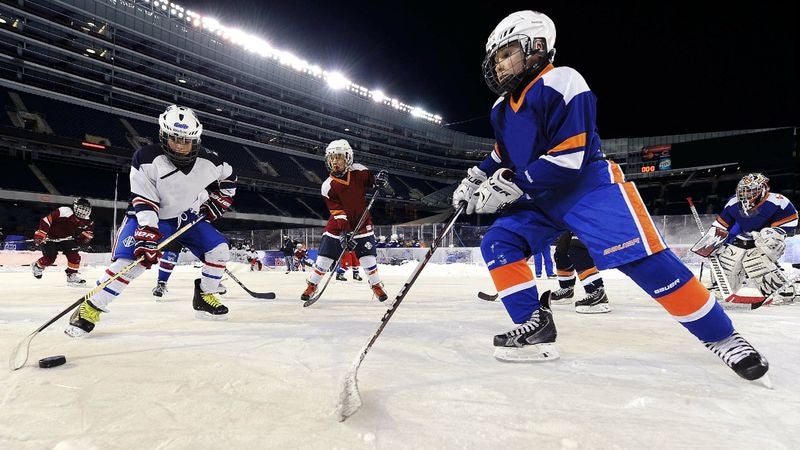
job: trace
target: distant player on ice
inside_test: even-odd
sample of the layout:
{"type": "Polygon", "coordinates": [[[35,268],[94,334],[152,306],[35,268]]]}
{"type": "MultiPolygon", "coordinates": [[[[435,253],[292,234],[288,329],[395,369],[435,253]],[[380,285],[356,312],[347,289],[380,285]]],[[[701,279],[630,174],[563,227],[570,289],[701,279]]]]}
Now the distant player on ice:
{"type": "Polygon", "coordinates": [[[489,36],[483,66],[484,77],[491,90],[500,96],[489,113],[496,140],[494,151],[477,167],[471,167],[452,197],[455,206],[468,201],[466,213],[500,214],[485,234],[480,247],[497,290],[516,328],[494,337],[495,358],[505,361],[532,361],[553,359],[559,356],[555,343],[557,334],[546,294],[539,298],[536,282],[527,261],[533,249],[542,248],[566,230],[574,232],[588,249],[599,269],[618,268],[663,306],[666,311],[745,380],[760,379],[768,370],[768,362],[734,328],[730,319],[714,297],[664,243],[633,183],[625,182],[621,168],[603,156],[596,121],[596,99],[581,75],[570,67],[554,67],[556,29],[550,17],[536,11],[518,11],[503,19],[489,36]]]}
{"type": "Polygon", "coordinates": [[[574,303],[577,313],[587,314],[608,313],[611,309],[605,290],[603,279],[585,245],[568,230],[558,238],[554,254],[559,289],[551,292],[549,299],[551,304],[559,304],[570,303],[574,293],[574,287],[576,283],[576,273],[587,296],[574,303]]]}
{"type": "Polygon", "coordinates": [[[322,184],[321,193],[330,212],[330,216],[323,233],[317,258],[307,282],[307,287],[301,295],[302,301],[307,301],[313,296],[322,277],[328,271],[345,248],[354,251],[366,273],[368,281],[375,296],[382,302],[388,298],[378,273],[376,243],[370,212],[366,210],[366,202],[365,197],[368,189],[385,187],[388,181],[388,175],[384,170],[375,175],[364,166],[353,162],[353,151],[346,139],[332,141],[326,148],[325,159],[330,175],[322,184]],[[353,230],[364,213],[366,218],[360,230],[353,230]]]}
{"type": "Polygon", "coordinates": [[[798,213],[791,201],[783,195],[770,192],[769,179],[760,173],[752,173],[744,176],[737,185],[736,192],[727,202],[713,224],[702,238],[692,247],[692,251],[703,257],[716,255],[733,293],[739,289],[747,277],[765,297],[775,294],[773,304],[796,302],[800,296],[796,283],[788,283],[789,279],[780,266],[779,261],[786,248],[786,237],[794,236],[798,222],[798,213]],[[735,230],[739,230],[733,237],[729,234],[735,230]]]}
{"type": "Polygon", "coordinates": [[[90,217],[92,209],[89,201],[84,198],[78,198],[73,201],[72,207],[62,206],[52,211],[40,220],[39,227],[34,234],[34,243],[41,246],[43,256],[30,265],[34,278],[41,279],[44,269],[54,263],[59,252],[63,253],[67,260],[67,268],[65,269],[67,284],[71,286],[85,286],[85,280],[78,275],[81,259],[78,246],[90,243],[93,238],[93,228],[94,224],[90,217]]]}
{"type": "Polygon", "coordinates": [[[236,178],[233,168],[216,153],[201,147],[202,126],[193,111],[189,108],[171,105],[159,117],[160,143],[146,146],[136,151],[132,158],[130,178],[131,198],[127,214],[122,223],[112,251],[112,262],[98,282],[103,282],[140,257],[145,259],[91,298],[83,302],[70,318],[70,325],[64,332],[75,337],[91,332],[109,304],[126,289],[130,282],[159,261],[158,242],[173,234],[184,223],[197,217],[195,211],[206,217],[178,237],[175,241],[187,248],[203,262],[201,277],[195,280],[193,306],[199,318],[225,319],[229,310],[214,296],[230,255],[226,238],[210,224],[231,207],[236,187],[236,178]]]}

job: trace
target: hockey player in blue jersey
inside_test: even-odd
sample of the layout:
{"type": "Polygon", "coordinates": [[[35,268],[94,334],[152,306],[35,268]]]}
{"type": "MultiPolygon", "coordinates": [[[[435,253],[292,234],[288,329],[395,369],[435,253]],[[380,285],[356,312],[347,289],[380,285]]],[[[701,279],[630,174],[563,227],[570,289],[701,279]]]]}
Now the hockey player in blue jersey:
{"type": "Polygon", "coordinates": [[[752,173],[744,176],[737,185],[736,192],[727,202],[713,224],[702,238],[692,247],[692,251],[704,257],[716,255],[725,274],[730,288],[734,292],[741,287],[746,277],[758,288],[765,297],[775,293],[774,303],[788,303],[796,301],[799,292],[795,292],[795,288],[779,265],[779,261],[786,247],[786,236],[794,236],[798,222],[798,212],[790,200],[782,195],[770,192],[769,179],[760,173],[752,173]]]}
{"type": "Polygon", "coordinates": [[[484,235],[480,248],[500,297],[516,327],[494,337],[495,358],[505,361],[540,361],[559,357],[555,343],[557,334],[546,294],[539,298],[536,281],[526,261],[534,249],[542,248],[567,229],[573,232],[588,248],[599,269],[616,268],[625,273],[740,376],[750,380],[761,378],[768,370],[768,362],[735,330],[731,321],[717,301],[684,264],[666,247],[633,183],[625,181],[620,167],[603,157],[596,121],[596,99],[581,75],[572,68],[553,66],[556,33],[553,21],[541,12],[519,11],[503,19],[489,36],[482,70],[489,88],[500,96],[489,113],[496,140],[495,148],[479,166],[470,168],[453,195],[454,207],[466,200],[466,213],[500,214],[484,235]]]}
{"type": "Polygon", "coordinates": [[[206,217],[175,239],[203,261],[201,277],[195,280],[193,307],[198,317],[218,320],[227,318],[228,309],[214,296],[229,258],[229,248],[226,238],[210,223],[230,208],[235,194],[236,178],[233,168],[218,155],[200,146],[202,127],[193,110],[171,104],[159,117],[160,143],[141,147],[132,157],[130,178],[131,192],[129,208],[113,246],[112,262],[98,282],[102,283],[138,258],[143,257],[142,262],[112,282],[98,293],[83,302],[70,318],[70,324],[64,332],[74,338],[92,332],[102,313],[106,311],[110,302],[123,292],[129,283],[153,265],[158,263],[160,252],[157,247],[159,242],[179,229],[183,222],[194,220],[196,212],[206,217]]]}

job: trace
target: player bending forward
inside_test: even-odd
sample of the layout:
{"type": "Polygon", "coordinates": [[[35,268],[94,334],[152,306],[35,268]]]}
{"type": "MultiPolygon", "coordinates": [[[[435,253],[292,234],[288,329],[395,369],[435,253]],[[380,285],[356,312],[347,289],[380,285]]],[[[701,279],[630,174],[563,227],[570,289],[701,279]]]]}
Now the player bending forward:
{"type": "Polygon", "coordinates": [[[743,284],[745,277],[751,280],[765,297],[775,294],[773,304],[788,303],[798,300],[800,294],[779,265],[779,261],[786,247],[785,236],[794,236],[798,222],[798,213],[791,201],[782,195],[770,192],[768,178],[759,173],[752,173],[743,177],[738,183],[735,195],[730,198],[713,224],[702,238],[692,247],[692,251],[704,257],[716,255],[727,279],[732,292],[736,292],[743,284]],[[733,236],[728,235],[734,228],[740,230],[733,236]]]}
{"type": "Polygon", "coordinates": [[[160,143],[143,147],[133,154],[130,173],[131,201],[114,245],[111,264],[97,283],[102,283],[140,257],[145,258],[125,274],[117,278],[101,291],[82,303],[71,317],[69,326],[64,332],[75,337],[91,332],[111,301],[121,294],[130,282],[159,261],[158,242],[171,235],[185,223],[197,217],[194,212],[198,211],[206,217],[175,239],[204,262],[200,278],[195,280],[193,307],[199,318],[226,319],[228,309],[214,296],[230,256],[226,238],[210,223],[230,208],[235,194],[236,177],[232,167],[214,152],[201,147],[202,126],[190,108],[171,105],[159,117],[160,143]]]}
{"type": "Polygon", "coordinates": [[[79,253],[79,245],[88,244],[93,238],[93,221],[90,220],[91,210],[91,203],[84,198],[77,198],[73,203],[72,208],[64,206],[54,210],[40,220],[39,228],[34,234],[34,241],[36,245],[40,245],[43,256],[31,265],[33,276],[38,279],[42,278],[43,270],[54,263],[59,251],[63,252],[67,260],[67,266],[65,270],[68,286],[85,286],[85,280],[79,277],[78,272],[80,265],[81,257],[79,253]]]}
{"type": "Polygon", "coordinates": [[[353,151],[349,143],[344,139],[331,142],[326,149],[325,156],[330,175],[322,184],[321,192],[330,212],[330,217],[324,230],[317,258],[309,278],[307,287],[301,296],[301,300],[306,301],[315,293],[319,282],[345,248],[354,251],[367,275],[368,281],[375,296],[382,302],[388,298],[378,274],[376,244],[370,212],[366,210],[365,192],[370,188],[383,189],[388,183],[388,174],[384,170],[375,175],[363,165],[353,163],[353,151]],[[364,213],[366,217],[360,230],[353,230],[364,213]]]}

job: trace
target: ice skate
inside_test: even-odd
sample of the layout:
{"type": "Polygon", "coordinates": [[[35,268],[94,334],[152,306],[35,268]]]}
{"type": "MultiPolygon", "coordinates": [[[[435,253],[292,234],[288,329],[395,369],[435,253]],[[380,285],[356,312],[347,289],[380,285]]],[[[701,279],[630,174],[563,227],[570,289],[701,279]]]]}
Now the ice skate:
{"type": "Polygon", "coordinates": [[[202,292],[200,286],[201,281],[199,278],[195,280],[195,285],[193,301],[193,307],[196,312],[196,317],[211,320],[226,320],[227,318],[228,308],[225,306],[215,297],[214,292],[202,292]]]}
{"type": "Polygon", "coordinates": [[[305,290],[301,295],[301,301],[305,301],[304,302],[309,300],[311,296],[313,296],[317,288],[317,284],[313,283],[309,281],[307,286],[305,290]]]}
{"type": "Polygon", "coordinates": [[[336,280],[343,281],[347,281],[347,278],[343,275],[345,274],[341,273],[337,272],[336,276],[336,280]]]}
{"type": "Polygon", "coordinates": [[[541,307],[534,312],[528,321],[505,333],[494,336],[494,357],[499,360],[507,362],[535,362],[559,359],[560,355],[555,344],[557,332],[549,305],[550,290],[540,296],[541,307]]]}
{"type": "MultiPolygon", "coordinates": [[[[766,375],[769,365],[766,359],[757,351],[742,337],[735,331],[730,337],[716,342],[704,342],[704,345],[715,354],[721,358],[736,374],[745,379],[751,381],[758,380],[766,375]]],[[[766,378],[759,381],[767,387],[771,387],[770,379],[766,378]]]]}
{"type": "Polygon", "coordinates": [[[567,304],[572,303],[571,299],[573,298],[574,294],[574,287],[568,287],[566,288],[560,288],[554,291],[550,292],[550,296],[549,301],[552,304],[567,304]]]}
{"type": "Polygon", "coordinates": [[[34,262],[31,266],[33,276],[37,279],[41,279],[42,277],[43,272],[43,268],[39,266],[37,262],[34,262]]]}
{"type": "Polygon", "coordinates": [[[353,280],[358,281],[363,281],[362,277],[359,276],[361,275],[357,272],[353,272],[353,277],[352,275],[353,280]]]}
{"type": "Polygon", "coordinates": [[[575,308],[577,313],[586,314],[594,314],[611,312],[611,308],[606,295],[604,291],[604,287],[601,286],[591,293],[587,294],[583,299],[575,302],[575,308]]]}
{"type": "Polygon", "coordinates": [[[95,325],[100,319],[100,313],[103,312],[88,300],[84,300],[70,317],[70,324],[63,332],[71,337],[81,337],[89,333],[94,329],[95,325]]]}
{"type": "Polygon", "coordinates": [[[374,294],[378,299],[380,302],[384,302],[388,299],[388,295],[386,293],[383,288],[383,284],[382,282],[378,282],[378,283],[371,285],[372,290],[374,294]]]}
{"type": "Polygon", "coordinates": [[[156,287],[153,288],[152,293],[153,296],[161,298],[165,297],[168,292],[168,289],[165,281],[158,281],[156,287]]]}
{"type": "Polygon", "coordinates": [[[71,273],[68,273],[66,277],[67,277],[67,284],[68,286],[77,287],[81,287],[85,286],[86,282],[85,279],[83,279],[75,272],[71,273]]]}

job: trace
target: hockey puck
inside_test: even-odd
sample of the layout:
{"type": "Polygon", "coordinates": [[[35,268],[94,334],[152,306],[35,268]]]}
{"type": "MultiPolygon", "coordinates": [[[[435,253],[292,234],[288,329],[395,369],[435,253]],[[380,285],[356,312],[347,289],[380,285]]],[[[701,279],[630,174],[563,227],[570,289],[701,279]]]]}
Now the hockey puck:
{"type": "Polygon", "coordinates": [[[39,360],[39,368],[50,368],[62,365],[66,363],[66,359],[64,355],[58,355],[54,356],[50,356],[39,360]]]}

